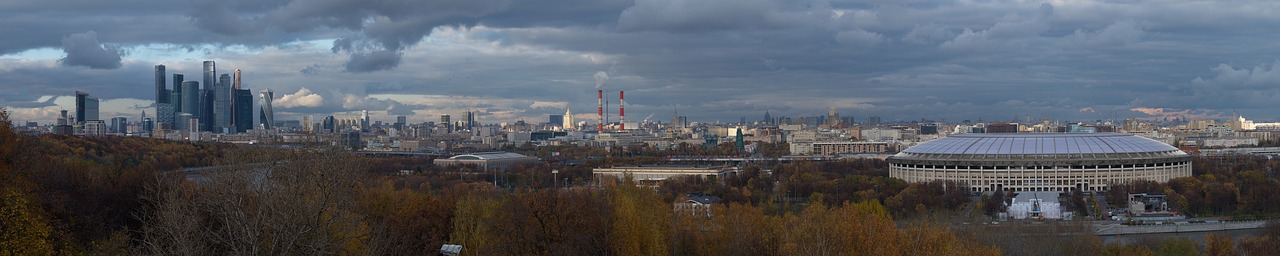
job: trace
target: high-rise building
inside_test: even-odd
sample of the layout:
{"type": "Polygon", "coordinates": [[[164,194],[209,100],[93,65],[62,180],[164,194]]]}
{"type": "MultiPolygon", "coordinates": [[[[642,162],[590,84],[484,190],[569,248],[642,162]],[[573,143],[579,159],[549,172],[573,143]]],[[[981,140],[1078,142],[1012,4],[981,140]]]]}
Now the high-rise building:
{"type": "MultiPolygon", "coordinates": [[[[174,109],[175,105],[171,103],[156,103],[156,119],[160,125],[161,129],[173,129],[173,124],[174,119],[176,113],[174,109]]],[[[170,95],[166,95],[166,98],[172,97],[170,95]]]]}
{"type": "Polygon", "coordinates": [[[213,87],[215,96],[214,107],[214,132],[223,133],[234,133],[234,127],[231,126],[233,111],[231,103],[231,79],[229,74],[222,74],[219,79],[219,82],[213,87]]]}
{"type": "MultiPolygon", "coordinates": [[[[241,103],[239,96],[239,90],[241,90],[241,69],[236,69],[233,74],[233,81],[230,90],[230,106],[232,107],[229,126],[236,129],[231,133],[235,133],[247,131],[249,129],[242,129],[240,122],[242,118],[239,109],[241,103]]],[[[249,96],[250,102],[252,102],[252,94],[250,91],[249,96]]],[[[252,120],[252,115],[250,114],[249,120],[252,120]]]]}
{"type": "Polygon", "coordinates": [[[189,132],[193,130],[190,125],[191,124],[191,120],[195,119],[194,115],[187,113],[178,113],[175,119],[175,125],[174,130],[184,132],[189,132]]]}
{"type": "Polygon", "coordinates": [[[200,121],[199,131],[214,131],[215,118],[214,116],[216,96],[215,90],[209,85],[204,85],[205,89],[201,91],[201,102],[200,106],[201,110],[201,114],[197,117],[200,121]]]}
{"type": "Polygon", "coordinates": [[[336,122],[334,116],[327,116],[323,119],[322,124],[322,132],[327,133],[331,133],[335,132],[336,122]]]}
{"type": "Polygon", "coordinates": [[[127,125],[128,125],[126,117],[114,117],[110,119],[110,125],[107,133],[115,133],[122,134],[127,133],[127,125]]]}
{"type": "Polygon", "coordinates": [[[96,97],[89,96],[89,94],[81,91],[76,91],[76,123],[81,124],[86,121],[99,120],[99,101],[96,97]]]}
{"type": "Polygon", "coordinates": [[[216,97],[215,88],[217,85],[217,78],[216,65],[215,61],[203,61],[203,69],[202,86],[199,97],[200,103],[200,111],[192,112],[199,121],[199,125],[198,131],[212,131],[216,123],[216,118],[214,118],[216,97]]]}
{"type": "Polygon", "coordinates": [[[253,103],[254,99],[251,91],[247,89],[235,89],[234,102],[234,109],[233,113],[234,119],[233,125],[235,129],[234,133],[241,133],[253,129],[253,103]]]}
{"type": "Polygon", "coordinates": [[[154,123],[152,119],[153,118],[143,118],[141,124],[141,128],[144,132],[149,133],[153,132],[154,130],[154,123]]]}
{"type": "Polygon", "coordinates": [[[173,89],[170,91],[172,96],[171,97],[170,103],[173,104],[175,113],[174,117],[176,121],[176,113],[185,112],[182,108],[182,97],[181,97],[183,90],[184,74],[172,74],[172,85],[173,89]]]}
{"type": "MultiPolygon", "coordinates": [[[[200,113],[199,102],[200,104],[200,96],[199,81],[184,81],[181,86],[182,90],[180,90],[181,106],[178,111],[178,113],[186,113],[190,114],[194,117],[200,113]]],[[[186,127],[186,124],[181,122],[183,120],[176,120],[176,114],[175,116],[175,123],[181,124],[176,126],[186,127]]]]}
{"type": "Polygon", "coordinates": [[[216,63],[213,61],[203,61],[203,80],[202,82],[206,89],[210,88],[218,81],[215,81],[217,75],[216,70],[216,63]]]}
{"type": "Polygon", "coordinates": [[[576,126],[571,112],[567,107],[564,115],[564,119],[561,125],[563,129],[568,130],[576,129],[576,126]]]}
{"type": "Polygon", "coordinates": [[[475,125],[475,115],[476,115],[475,111],[468,111],[467,114],[465,127],[466,125],[466,130],[471,131],[475,131],[474,127],[475,125]]]}
{"type": "Polygon", "coordinates": [[[169,94],[166,88],[167,85],[166,80],[166,71],[164,65],[155,65],[155,83],[156,103],[169,103],[169,94]]]}
{"type": "Polygon", "coordinates": [[[272,107],[272,102],[271,102],[274,98],[274,92],[268,88],[264,90],[260,91],[260,127],[266,130],[271,130],[275,124],[274,119],[272,107]]]}
{"type": "Polygon", "coordinates": [[[69,119],[68,115],[67,110],[60,110],[60,115],[57,121],[57,125],[69,125],[68,119],[69,119]]]}
{"type": "Polygon", "coordinates": [[[554,115],[549,115],[548,124],[554,126],[558,126],[563,124],[564,122],[564,115],[558,115],[552,114],[554,115]]]}
{"type": "Polygon", "coordinates": [[[825,120],[824,119],[825,123],[828,127],[836,127],[840,125],[842,120],[839,115],[835,106],[831,106],[833,107],[830,107],[829,112],[825,120]]]}
{"type": "Polygon", "coordinates": [[[360,124],[361,131],[370,129],[369,122],[369,115],[367,110],[362,110],[360,124]]]}
{"type": "Polygon", "coordinates": [[[441,124],[445,126],[447,133],[452,133],[453,129],[451,128],[453,127],[451,122],[450,121],[450,117],[448,114],[445,114],[441,115],[440,120],[441,124]]]}
{"type": "Polygon", "coordinates": [[[156,111],[155,115],[161,127],[171,127],[174,110],[174,106],[172,100],[172,94],[171,90],[167,89],[166,72],[164,65],[155,65],[155,87],[156,93],[155,97],[156,111]]]}
{"type": "Polygon", "coordinates": [[[873,126],[875,126],[880,125],[881,121],[881,118],[877,116],[872,116],[867,118],[868,120],[868,125],[873,126]]]}

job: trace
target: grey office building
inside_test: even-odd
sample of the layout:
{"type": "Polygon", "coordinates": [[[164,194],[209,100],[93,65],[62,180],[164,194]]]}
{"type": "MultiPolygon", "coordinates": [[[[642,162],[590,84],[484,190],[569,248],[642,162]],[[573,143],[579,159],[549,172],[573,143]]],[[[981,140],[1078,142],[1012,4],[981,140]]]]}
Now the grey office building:
{"type": "Polygon", "coordinates": [[[252,113],[253,107],[253,95],[251,91],[246,89],[235,89],[234,106],[234,121],[233,125],[235,129],[233,133],[245,132],[253,128],[253,117],[252,113]]]}
{"type": "Polygon", "coordinates": [[[79,124],[91,120],[102,120],[98,118],[99,112],[98,108],[99,102],[98,98],[89,96],[89,94],[81,91],[76,91],[76,123],[79,124]]]}
{"type": "Polygon", "coordinates": [[[268,89],[260,91],[260,127],[266,130],[272,129],[275,124],[274,119],[272,107],[272,102],[271,102],[274,98],[274,93],[271,89],[268,89]]]}
{"type": "Polygon", "coordinates": [[[166,71],[164,65],[155,65],[155,77],[156,103],[169,103],[169,94],[166,88],[167,85],[166,80],[166,71]]]}
{"type": "MultiPolygon", "coordinates": [[[[181,100],[182,106],[179,112],[184,113],[192,114],[193,116],[199,113],[199,98],[200,96],[199,81],[184,81],[182,84],[181,100]]],[[[179,122],[182,120],[177,120],[175,121],[179,122]]]]}
{"type": "Polygon", "coordinates": [[[215,101],[214,99],[213,124],[213,131],[219,133],[234,133],[234,127],[231,127],[231,121],[232,113],[230,83],[232,78],[227,74],[222,74],[219,79],[219,83],[213,86],[215,101]]]}

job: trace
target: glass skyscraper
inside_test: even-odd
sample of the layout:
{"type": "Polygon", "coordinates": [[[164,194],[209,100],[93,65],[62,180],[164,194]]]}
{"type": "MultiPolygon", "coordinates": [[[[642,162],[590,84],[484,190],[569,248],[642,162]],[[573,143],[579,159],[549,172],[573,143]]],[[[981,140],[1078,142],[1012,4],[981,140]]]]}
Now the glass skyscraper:
{"type": "Polygon", "coordinates": [[[247,89],[235,89],[234,106],[234,129],[233,133],[244,132],[253,128],[253,103],[254,99],[251,91],[247,89]]]}

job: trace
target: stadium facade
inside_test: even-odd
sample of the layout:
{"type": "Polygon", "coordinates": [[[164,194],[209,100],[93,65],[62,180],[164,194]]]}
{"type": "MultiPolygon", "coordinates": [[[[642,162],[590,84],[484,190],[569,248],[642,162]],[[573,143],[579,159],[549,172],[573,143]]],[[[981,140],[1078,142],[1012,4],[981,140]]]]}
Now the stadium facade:
{"type": "Polygon", "coordinates": [[[1140,180],[1164,182],[1174,178],[1192,176],[1191,156],[1167,144],[1136,135],[1116,133],[1030,133],[992,134],[974,133],[953,135],[919,144],[888,158],[890,176],[910,182],[953,181],[968,187],[972,191],[1104,191],[1115,185],[1140,180]]]}

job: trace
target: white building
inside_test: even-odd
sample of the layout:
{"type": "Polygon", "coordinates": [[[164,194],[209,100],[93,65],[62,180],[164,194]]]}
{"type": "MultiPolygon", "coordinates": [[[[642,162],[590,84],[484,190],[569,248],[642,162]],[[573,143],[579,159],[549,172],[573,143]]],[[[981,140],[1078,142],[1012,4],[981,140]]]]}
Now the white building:
{"type": "Polygon", "coordinates": [[[1053,219],[1062,219],[1063,215],[1058,198],[1059,194],[1056,192],[1021,192],[1013,199],[1008,207],[1007,211],[1013,219],[1032,219],[1036,220],[1053,219]]]}

